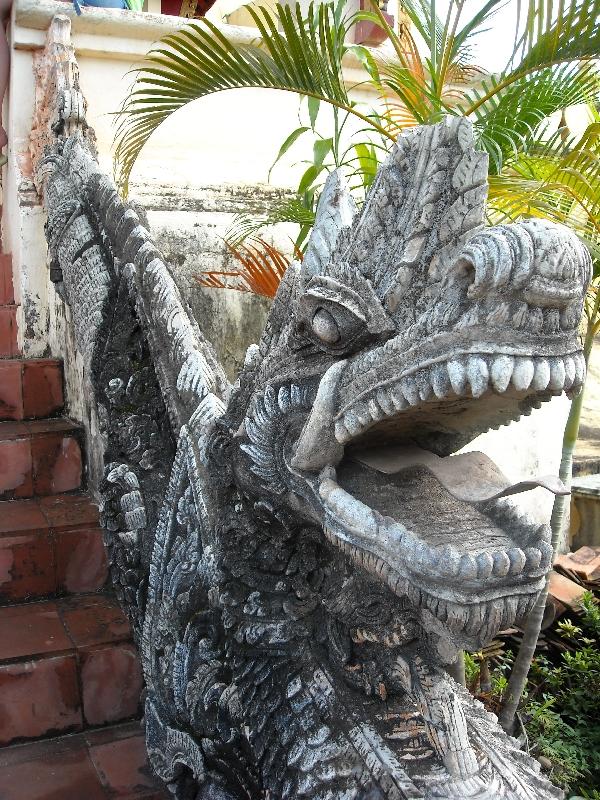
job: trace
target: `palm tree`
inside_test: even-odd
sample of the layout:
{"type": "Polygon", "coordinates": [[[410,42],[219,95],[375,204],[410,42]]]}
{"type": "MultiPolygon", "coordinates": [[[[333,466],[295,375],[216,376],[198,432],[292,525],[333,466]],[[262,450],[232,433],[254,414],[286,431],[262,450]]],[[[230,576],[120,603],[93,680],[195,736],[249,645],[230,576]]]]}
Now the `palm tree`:
{"type": "MultiPolygon", "coordinates": [[[[491,222],[513,220],[523,216],[540,216],[570,225],[585,242],[594,256],[595,280],[587,308],[586,356],[600,327],[600,122],[594,122],[578,140],[563,127],[549,136],[549,118],[575,104],[587,103],[593,108],[600,97],[600,80],[597,63],[600,46],[600,0],[521,0],[523,13],[511,57],[501,73],[485,76],[472,63],[470,47],[506,0],[488,0],[472,18],[464,20],[464,0],[450,0],[444,22],[436,14],[436,0],[400,0],[416,35],[426,44],[420,50],[406,26],[397,35],[374,2],[372,11],[345,16],[342,1],[314,6],[304,15],[299,6],[276,5],[275,10],[247,7],[260,34],[256,44],[237,45],[209,20],[200,20],[163,39],[148,55],[122,108],[117,129],[115,159],[119,184],[126,193],[131,170],[146,141],[162,122],[188,103],[214,93],[235,88],[265,88],[293,92],[308,99],[310,124],[291,131],[275,160],[285,155],[302,134],[315,136],[314,157],[300,181],[296,198],[280,205],[259,221],[240,219],[231,239],[235,245],[268,223],[290,221],[300,224],[299,246],[305,240],[313,220],[320,184],[329,168],[345,168],[366,191],[375,173],[380,153],[387,151],[403,127],[437,122],[444,114],[463,115],[472,120],[478,146],[489,153],[490,190],[488,214],[491,222]],[[343,79],[342,62],[350,52],[364,68],[364,79],[380,93],[377,107],[367,108],[352,101],[343,79]],[[352,27],[361,19],[377,23],[387,32],[394,56],[384,56],[360,45],[348,44],[352,27]],[[334,136],[318,137],[314,124],[320,103],[333,108],[334,136]],[[361,124],[346,148],[342,143],[343,127],[351,116],[361,124]]],[[[512,674],[501,722],[510,731],[538,638],[545,599],[543,592],[525,630],[524,641],[512,674]]],[[[271,294],[282,264],[269,263],[275,252],[263,247],[238,252],[239,271],[233,273],[243,288],[271,294]],[[262,269],[267,279],[256,279],[262,269]]],[[[573,447],[579,427],[581,396],[573,402],[565,435],[560,477],[569,482],[573,447]]],[[[564,500],[557,499],[552,517],[553,539],[558,542],[564,516],[564,500]]],[[[226,283],[213,273],[204,280],[212,286],[226,283]]]]}
{"type": "MultiPolygon", "coordinates": [[[[600,52],[600,0],[528,0],[523,28],[516,35],[513,55],[499,75],[483,77],[472,87],[476,72],[470,53],[474,38],[488,25],[492,16],[504,5],[504,0],[489,0],[473,18],[463,21],[464,0],[451,0],[444,24],[436,14],[436,0],[403,0],[402,5],[417,35],[426,43],[426,56],[421,56],[410,30],[404,25],[400,35],[391,29],[375,2],[373,11],[344,16],[343,2],[312,5],[304,16],[299,7],[277,5],[274,10],[248,7],[260,36],[255,44],[237,45],[229,40],[220,28],[204,18],[159,41],[137,73],[135,83],[123,106],[117,130],[115,158],[119,183],[126,192],[131,170],[147,139],[165,119],[192,100],[233,88],[258,87],[295,92],[314,104],[327,103],[334,109],[338,129],[352,115],[362,124],[359,139],[367,133],[372,155],[393,143],[401,127],[436,122],[444,113],[465,115],[473,121],[478,145],[490,154],[490,175],[506,177],[498,187],[506,197],[522,188],[509,179],[512,165],[539,145],[545,123],[552,114],[578,102],[594,103],[600,95],[600,80],[595,60],[600,52]],[[364,79],[378,90],[382,101],[377,108],[366,108],[351,100],[343,78],[342,60],[352,52],[364,69],[364,79]],[[352,27],[365,18],[386,29],[395,54],[384,57],[360,45],[348,44],[352,27]]],[[[321,147],[300,183],[299,201],[277,209],[273,218],[308,223],[314,202],[301,202],[325,170],[326,147],[321,147]]],[[[561,204],[546,204],[542,196],[539,203],[529,202],[529,212],[564,220],[561,204]]],[[[347,164],[334,136],[328,145],[333,167],[347,164]]],[[[364,176],[367,162],[364,149],[353,159],[364,176]]],[[[297,130],[288,137],[280,155],[298,138],[297,130]]],[[[551,186],[547,191],[562,194],[561,186],[551,186]]]]}

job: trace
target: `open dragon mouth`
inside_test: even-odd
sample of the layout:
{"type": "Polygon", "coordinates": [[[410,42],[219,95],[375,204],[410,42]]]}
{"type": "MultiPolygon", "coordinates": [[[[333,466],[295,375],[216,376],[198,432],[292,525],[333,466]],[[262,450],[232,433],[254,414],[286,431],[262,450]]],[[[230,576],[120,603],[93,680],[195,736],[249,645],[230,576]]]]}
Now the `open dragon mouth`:
{"type": "Polygon", "coordinates": [[[489,426],[488,417],[507,422],[556,393],[580,390],[586,369],[578,351],[565,355],[463,354],[438,361],[383,384],[379,383],[345,409],[337,409],[336,391],[347,375],[348,362],[337,362],[322,379],[312,412],[296,447],[293,468],[318,472],[318,492],[322,504],[323,524],[327,537],[364,568],[386,582],[395,594],[407,596],[414,604],[431,612],[463,647],[476,647],[530,612],[552,560],[549,526],[535,524],[506,497],[539,487],[560,495],[568,492],[557,478],[550,476],[512,483],[486,455],[476,452],[441,457],[433,452],[438,435],[446,449],[453,436],[468,429],[478,432],[489,426]]]}

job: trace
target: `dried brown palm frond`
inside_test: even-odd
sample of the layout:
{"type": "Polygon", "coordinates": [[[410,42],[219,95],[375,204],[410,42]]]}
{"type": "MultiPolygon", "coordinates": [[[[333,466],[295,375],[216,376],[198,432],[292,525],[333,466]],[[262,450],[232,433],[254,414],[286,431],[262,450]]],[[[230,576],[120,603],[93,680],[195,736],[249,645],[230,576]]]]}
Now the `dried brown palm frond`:
{"type": "Polygon", "coordinates": [[[270,298],[274,298],[281,280],[290,262],[288,258],[283,252],[273,245],[260,238],[254,238],[253,244],[245,243],[234,246],[227,242],[225,244],[228,251],[237,264],[237,268],[230,270],[207,270],[194,277],[200,285],[209,288],[227,288],[242,292],[258,294],[270,298]]]}

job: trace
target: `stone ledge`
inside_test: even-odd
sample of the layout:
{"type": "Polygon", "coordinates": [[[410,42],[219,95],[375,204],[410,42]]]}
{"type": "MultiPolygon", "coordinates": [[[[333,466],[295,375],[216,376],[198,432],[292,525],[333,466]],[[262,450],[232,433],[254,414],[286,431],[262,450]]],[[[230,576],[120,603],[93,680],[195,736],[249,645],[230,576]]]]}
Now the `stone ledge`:
{"type": "Polygon", "coordinates": [[[147,211],[180,211],[200,213],[263,213],[272,207],[273,203],[295,195],[290,190],[265,184],[226,184],[217,186],[211,185],[196,187],[171,185],[147,182],[133,182],[130,187],[130,199],[140,202],[147,211]]]}

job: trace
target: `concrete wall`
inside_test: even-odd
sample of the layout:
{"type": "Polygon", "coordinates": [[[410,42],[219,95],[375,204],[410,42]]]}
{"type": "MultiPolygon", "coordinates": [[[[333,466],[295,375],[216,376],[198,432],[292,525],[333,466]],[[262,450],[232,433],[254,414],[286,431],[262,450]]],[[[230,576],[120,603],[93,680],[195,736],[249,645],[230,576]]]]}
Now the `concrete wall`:
{"type": "MultiPolygon", "coordinates": [[[[215,346],[232,378],[248,344],[258,339],[269,305],[261,298],[200,288],[192,277],[202,268],[218,269],[227,263],[221,239],[235,211],[262,208],[296,183],[304,165],[283,164],[274,171],[272,186],[265,185],[268,169],[283,139],[297,124],[298,98],[279,92],[247,90],[223,93],[197,102],[178,112],[153,135],[132,176],[131,194],[147,207],[150,224],[200,325],[215,346]]],[[[44,43],[44,34],[53,13],[71,13],[71,5],[53,0],[15,0],[11,30],[13,53],[11,81],[5,114],[10,140],[8,167],[4,175],[3,241],[6,250],[12,250],[18,299],[21,304],[20,338],[26,356],[52,355],[65,357],[69,413],[85,421],[92,437],[98,429],[82,399],[85,377],[68,332],[68,312],[57,298],[46,271],[42,213],[33,185],[27,156],[34,97],[32,56],[44,43]]],[[[73,40],[81,72],[81,83],[89,104],[88,118],[97,133],[101,164],[110,173],[114,112],[119,108],[132,76],[127,75],[159,36],[178,28],[178,18],[90,9],[80,18],[73,17],[73,40]]],[[[467,449],[484,449],[514,480],[528,475],[557,472],[568,401],[561,397],[515,425],[485,435],[467,449]]],[[[539,489],[527,495],[528,506],[540,520],[547,520],[552,499],[539,489]]],[[[227,33],[244,42],[256,35],[250,30],[230,26],[227,33]]],[[[219,19],[219,0],[210,15],[219,19]]],[[[353,66],[349,64],[347,79],[353,81],[353,66]]],[[[279,232],[280,241],[285,241],[285,231],[279,232]]]]}

